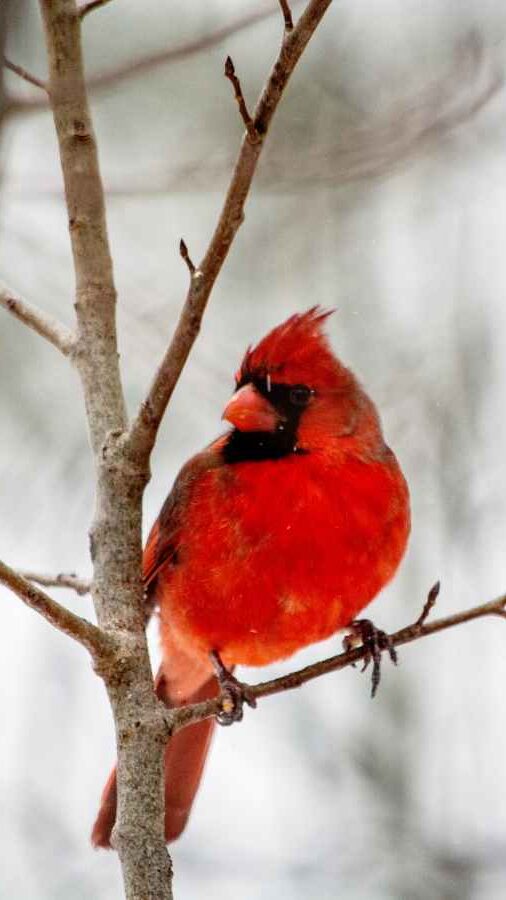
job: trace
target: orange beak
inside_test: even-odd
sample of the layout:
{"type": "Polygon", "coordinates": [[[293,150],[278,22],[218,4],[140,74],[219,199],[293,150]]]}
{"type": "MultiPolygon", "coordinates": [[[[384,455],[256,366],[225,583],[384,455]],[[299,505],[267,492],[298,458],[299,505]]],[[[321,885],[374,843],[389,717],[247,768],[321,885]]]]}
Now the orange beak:
{"type": "Polygon", "coordinates": [[[278,420],[277,414],[273,406],[256,389],[252,384],[246,384],[235,393],[226,405],[222,417],[240,431],[247,432],[275,432],[278,420]]]}

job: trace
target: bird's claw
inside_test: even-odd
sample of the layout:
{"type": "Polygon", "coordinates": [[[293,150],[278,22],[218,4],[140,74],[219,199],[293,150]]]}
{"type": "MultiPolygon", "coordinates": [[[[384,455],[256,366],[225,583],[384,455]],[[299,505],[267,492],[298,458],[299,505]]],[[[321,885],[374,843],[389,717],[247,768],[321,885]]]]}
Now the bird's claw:
{"type": "Polygon", "coordinates": [[[379,629],[369,619],[359,619],[351,622],[348,627],[349,633],[343,638],[343,648],[347,651],[362,645],[365,649],[363,665],[361,671],[365,672],[372,660],[373,664],[371,683],[371,697],[374,698],[381,679],[381,655],[383,651],[387,651],[393,664],[397,665],[398,659],[396,650],[389,635],[385,632],[379,629]]]}
{"type": "Polygon", "coordinates": [[[253,708],[257,706],[255,698],[249,695],[246,687],[231,675],[230,680],[225,683],[220,685],[222,693],[222,704],[221,709],[216,718],[219,724],[225,726],[233,724],[242,720],[244,702],[253,708]]]}
{"type": "Polygon", "coordinates": [[[248,687],[237,679],[224,665],[217,651],[212,651],[210,656],[221,691],[221,709],[216,718],[219,724],[225,726],[231,725],[242,720],[244,702],[254,709],[257,705],[255,697],[249,692],[248,687]]]}

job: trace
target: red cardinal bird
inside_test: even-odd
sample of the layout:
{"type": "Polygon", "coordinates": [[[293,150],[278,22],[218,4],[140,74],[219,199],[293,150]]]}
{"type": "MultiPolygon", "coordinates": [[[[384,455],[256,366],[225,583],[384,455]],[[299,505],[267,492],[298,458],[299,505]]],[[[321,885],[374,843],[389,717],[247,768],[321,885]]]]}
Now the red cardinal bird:
{"type": "MultiPolygon", "coordinates": [[[[219,689],[211,657],[215,653],[214,664],[259,666],[281,659],[346,627],[391,579],[403,555],[410,528],[408,488],[395,457],[384,441],[376,408],[350,371],[334,356],[322,327],[329,313],[316,308],[293,316],[269,333],[254,349],[249,349],[236,376],[236,389],[222,416],[234,427],[183,466],[151,532],[144,552],[143,569],[148,601],[159,606],[163,661],[156,682],[157,694],[172,707],[215,696],[219,689]]],[[[167,842],[177,838],[185,826],[202,773],[214,723],[209,719],[178,732],[166,749],[165,830],[167,842]]],[[[116,812],[116,772],[111,773],[91,839],[96,846],[108,847],[116,812]]]]}

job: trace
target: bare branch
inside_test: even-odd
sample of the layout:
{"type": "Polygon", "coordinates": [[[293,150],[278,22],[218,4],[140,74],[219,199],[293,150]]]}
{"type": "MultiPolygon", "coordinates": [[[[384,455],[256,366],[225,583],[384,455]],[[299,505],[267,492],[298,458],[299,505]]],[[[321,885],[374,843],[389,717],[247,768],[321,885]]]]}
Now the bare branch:
{"type": "Polygon", "coordinates": [[[76,299],[75,306],[78,325],[76,360],[84,390],[93,449],[97,451],[102,445],[108,432],[121,431],[127,426],[119,369],[115,323],[116,294],[106,226],[103,190],[98,164],[96,143],[89,111],[84,80],[80,39],[80,25],[73,0],[40,0],[48,50],[50,96],[58,142],[66,196],[69,228],[76,276],[76,299]]]}
{"type": "MultiPolygon", "coordinates": [[[[449,628],[490,615],[500,615],[504,612],[506,604],[506,594],[485,604],[440,619],[428,624],[420,624],[419,619],[414,623],[390,635],[389,638],[394,648],[449,628]]],[[[253,690],[253,695],[257,697],[270,695],[285,690],[291,689],[328,672],[339,670],[363,658],[367,651],[362,647],[336,656],[307,667],[290,675],[256,686],[253,690]]]]}
{"type": "Polygon", "coordinates": [[[260,136],[257,132],[255,126],[247,108],[243,94],[240,82],[235,72],[235,68],[231,57],[227,56],[225,63],[225,76],[231,81],[241,117],[245,126],[249,137],[252,142],[256,143],[260,140],[260,136]]]}
{"type": "Polygon", "coordinates": [[[293,30],[293,20],[291,11],[287,0],[279,0],[284,19],[285,29],[287,32],[293,30]]]}
{"type": "MultiPolygon", "coordinates": [[[[430,592],[422,614],[414,623],[388,636],[388,642],[394,648],[464,623],[489,616],[498,616],[506,619],[506,594],[490,602],[437,620],[428,624],[424,623],[429,611],[429,601],[434,606],[436,585],[430,592]]],[[[308,682],[328,673],[340,670],[356,663],[366,658],[369,650],[363,646],[349,650],[296,671],[272,680],[254,685],[244,685],[248,697],[255,700],[297,688],[308,682]]],[[[211,700],[179,708],[165,711],[165,715],[169,731],[173,733],[189,725],[207,718],[218,716],[222,712],[223,702],[227,699],[222,695],[211,700]]]]}
{"type": "MultiPolygon", "coordinates": [[[[143,75],[159,67],[179,62],[213,47],[223,42],[234,35],[277,14],[271,1],[264,6],[246,15],[238,17],[229,24],[201,38],[185,42],[179,45],[141,58],[135,62],[130,61],[124,65],[99,75],[92,75],[87,81],[87,86],[90,91],[97,91],[114,87],[132,78],[143,75]]],[[[9,112],[30,112],[42,108],[47,104],[47,100],[37,94],[32,97],[19,97],[11,98],[9,102],[9,112]]]]}
{"type": "Polygon", "coordinates": [[[111,654],[116,648],[116,643],[112,637],[87,620],[76,615],[52,599],[49,595],[35,587],[21,575],[0,560],[0,581],[12,591],[28,606],[36,611],[57,629],[71,637],[88,649],[94,657],[100,659],[111,654]]]}
{"type": "Polygon", "coordinates": [[[14,63],[5,57],[4,56],[3,63],[6,68],[16,74],[21,78],[32,85],[43,90],[47,95],[48,89],[47,83],[33,75],[22,67],[14,63]]]}
{"type": "Polygon", "coordinates": [[[105,5],[111,1],[109,0],[88,0],[90,1],[78,7],[78,14],[81,21],[90,13],[95,10],[105,5]]]}
{"type": "Polygon", "coordinates": [[[71,355],[76,345],[76,339],[74,334],[56,319],[21,298],[5,287],[0,287],[0,305],[10,312],[16,318],[28,327],[46,339],[66,356],[71,355]]]}
{"type": "Polygon", "coordinates": [[[253,143],[248,134],[244,136],[221,213],[206,253],[193,278],[173,336],[148,393],[130,429],[130,446],[133,453],[149,457],[164,412],[199,331],[202,318],[213,286],[226,258],[237,231],[244,217],[244,208],[269,126],[291,75],[304,50],[332,0],[311,0],[294,29],[286,35],[275,63],[257,104],[253,119],[259,139],[253,143]]]}
{"type": "Polygon", "coordinates": [[[147,897],[172,900],[172,867],[163,836],[163,737],[167,731],[155,698],[142,609],[141,543],[142,495],[149,473],[146,459],[143,466],[135,465],[123,438],[127,423],[119,366],[115,317],[116,295],[106,225],[103,189],[85,85],[81,43],[81,25],[75,0],[40,0],[48,57],[50,95],[63,175],[76,281],[76,312],[78,327],[75,361],[81,378],[96,472],[95,514],[89,536],[93,568],[93,599],[99,623],[106,633],[112,632],[120,648],[112,664],[98,667],[108,692],[116,728],[118,757],[118,819],[115,838],[128,900],[143,900],[147,897]],[[142,763],[143,777],[139,782],[138,773],[142,763]]]}
{"type": "Polygon", "coordinates": [[[60,573],[56,575],[50,575],[25,571],[18,573],[28,581],[46,587],[59,587],[73,589],[78,595],[83,596],[90,593],[92,585],[91,581],[79,578],[75,573],[60,573]]]}

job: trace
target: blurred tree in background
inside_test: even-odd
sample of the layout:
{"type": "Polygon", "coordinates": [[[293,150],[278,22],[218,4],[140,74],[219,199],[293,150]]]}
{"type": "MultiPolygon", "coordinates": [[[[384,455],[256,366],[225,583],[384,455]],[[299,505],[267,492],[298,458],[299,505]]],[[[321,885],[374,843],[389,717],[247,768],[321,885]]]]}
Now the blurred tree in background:
{"type": "MultiPolygon", "coordinates": [[[[503,78],[506,12],[500,0],[385,0],[334,4],[296,73],[269,141],[239,235],[212,297],[203,330],[162,428],[146,497],[145,520],[149,527],[181,463],[219,431],[218,417],[243,350],[285,315],[315,303],[338,308],[331,326],[336,351],[359,373],[381,411],[388,440],[395,447],[411,486],[414,525],[409,554],[399,575],[370,614],[389,631],[415,616],[428,586],[442,577],[441,613],[474,604],[504,592],[505,444],[506,135],[503,78]]],[[[370,704],[367,686],[353,671],[321,680],[303,691],[267,702],[238,728],[219,734],[189,830],[174,848],[178,898],[305,898],[497,900],[506,892],[506,778],[502,764],[506,749],[504,628],[486,620],[402,651],[400,671],[387,670],[377,700],[370,704]]],[[[253,100],[279,47],[278,3],[261,5],[265,16],[216,41],[211,37],[242,17],[258,15],[260,2],[195,1],[166,9],[157,3],[122,0],[96,11],[85,23],[85,55],[89,81],[105,76],[90,92],[105,184],[117,287],[123,372],[130,406],[139,402],[179,310],[188,275],[177,253],[182,233],[199,259],[216,219],[242,130],[221,66],[228,52],[234,57],[248,101],[253,100]],[[187,50],[119,78],[118,69],[176,48],[187,50]]],[[[83,654],[5,595],[3,602],[2,680],[5,727],[0,753],[1,828],[0,895],[19,900],[117,896],[117,862],[112,854],[93,854],[87,836],[114,741],[105,694],[83,654]]],[[[90,457],[76,378],[53,350],[5,315],[0,334],[2,421],[1,535],[5,558],[23,568],[87,570],[87,532],[93,500],[90,457]]],[[[29,86],[5,72],[0,213],[0,270],[4,281],[64,319],[73,279],[52,117],[29,86]]],[[[12,3],[6,55],[43,77],[45,58],[36,4],[12,3]]],[[[91,616],[90,600],[70,595],[64,599],[77,611],[91,616]]],[[[336,642],[300,655],[297,662],[333,652],[336,642]]]]}

